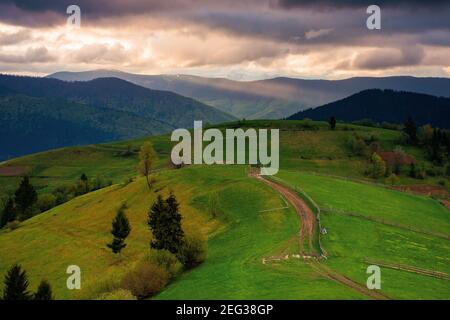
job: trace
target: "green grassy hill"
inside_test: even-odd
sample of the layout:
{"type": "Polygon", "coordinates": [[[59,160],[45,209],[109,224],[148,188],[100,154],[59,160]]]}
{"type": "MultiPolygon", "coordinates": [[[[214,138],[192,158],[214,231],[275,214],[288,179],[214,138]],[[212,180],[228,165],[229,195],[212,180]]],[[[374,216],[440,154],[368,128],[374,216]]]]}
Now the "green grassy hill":
{"type": "MultiPolygon", "coordinates": [[[[33,290],[41,278],[47,278],[54,288],[56,297],[65,299],[82,298],[93,299],[115,287],[124,273],[148,255],[151,236],[146,224],[147,211],[159,192],[166,195],[171,189],[180,201],[184,228],[187,233],[198,233],[208,236],[208,258],[202,265],[180,276],[155,298],[160,299],[336,299],[367,299],[371,297],[330,277],[330,273],[337,273],[363,286],[367,278],[366,269],[370,261],[377,261],[389,265],[400,264],[450,274],[450,211],[431,197],[398,191],[384,184],[384,178],[373,180],[363,174],[369,162],[365,157],[353,155],[347,145],[348,139],[356,134],[363,136],[375,136],[384,150],[392,150],[399,142],[401,133],[397,131],[340,124],[334,133],[323,123],[304,121],[247,121],[223,125],[223,127],[241,127],[280,128],[280,151],[281,169],[276,179],[293,188],[307,193],[320,209],[321,225],[327,232],[320,237],[329,259],[318,262],[293,258],[263,262],[263,258],[291,256],[298,252],[298,232],[301,222],[292,207],[283,210],[284,202],[276,191],[247,175],[247,166],[189,166],[177,170],[167,167],[171,146],[168,136],[150,137],[159,155],[155,174],[156,184],[151,191],[146,187],[145,179],[139,178],[130,183],[123,183],[127,178],[136,176],[137,156],[135,152],[145,139],[118,143],[66,148],[15,159],[0,165],[0,172],[27,172],[40,194],[48,193],[63,184],[72,183],[84,172],[90,177],[100,175],[113,181],[112,186],[81,196],[21,223],[17,229],[0,231],[0,275],[12,264],[18,262],[27,270],[33,290]],[[110,239],[111,222],[116,210],[125,201],[128,205],[127,215],[133,228],[121,257],[114,256],[105,245],[110,239]],[[73,292],[66,289],[66,266],[76,264],[82,268],[82,290],[73,292]],[[218,195],[220,214],[214,217],[208,211],[208,199],[213,193],[218,195]]],[[[382,268],[382,293],[392,299],[448,299],[450,295],[450,281],[405,271],[382,268]]],[[[406,185],[424,184],[436,187],[441,177],[427,177],[423,180],[412,179],[403,174],[397,184],[406,185]]],[[[11,193],[21,179],[15,176],[1,176],[0,183],[2,194],[11,193]]],[[[415,156],[421,166],[430,166],[420,148],[405,147],[406,152],[415,156]]]]}

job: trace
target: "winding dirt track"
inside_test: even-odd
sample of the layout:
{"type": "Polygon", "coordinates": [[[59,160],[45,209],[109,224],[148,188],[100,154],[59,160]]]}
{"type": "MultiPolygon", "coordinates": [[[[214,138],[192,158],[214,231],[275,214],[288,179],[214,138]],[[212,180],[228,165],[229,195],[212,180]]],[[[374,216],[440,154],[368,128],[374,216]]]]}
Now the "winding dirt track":
{"type": "Polygon", "coordinates": [[[292,205],[295,209],[301,220],[301,228],[299,233],[300,251],[300,255],[305,255],[313,252],[313,233],[315,229],[317,221],[314,213],[306,204],[295,192],[288,188],[266,179],[259,175],[252,175],[256,178],[276,190],[286,198],[292,205]],[[305,250],[304,246],[305,238],[308,242],[309,250],[305,250]]]}
{"type": "MultiPolygon", "coordinates": [[[[284,186],[264,178],[264,177],[254,173],[250,173],[250,176],[254,177],[281,193],[294,207],[301,220],[301,228],[299,233],[299,237],[301,254],[305,256],[305,251],[303,246],[305,238],[308,238],[309,252],[313,252],[313,233],[315,229],[317,221],[314,213],[304,201],[292,190],[284,186]]],[[[324,277],[341,284],[371,299],[382,300],[391,299],[378,291],[370,290],[365,286],[358,283],[332,269],[315,259],[309,260],[309,264],[313,270],[324,277]]]]}

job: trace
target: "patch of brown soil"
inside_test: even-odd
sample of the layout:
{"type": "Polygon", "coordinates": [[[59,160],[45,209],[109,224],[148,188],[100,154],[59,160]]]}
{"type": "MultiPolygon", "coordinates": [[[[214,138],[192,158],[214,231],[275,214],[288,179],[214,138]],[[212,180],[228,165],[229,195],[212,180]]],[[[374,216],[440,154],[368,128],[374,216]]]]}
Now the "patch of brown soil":
{"type": "Polygon", "coordinates": [[[9,177],[17,176],[21,176],[27,173],[30,169],[30,167],[26,166],[3,166],[5,167],[0,167],[0,176],[9,177]]]}
{"type": "Polygon", "coordinates": [[[441,200],[440,202],[446,207],[450,210],[450,201],[448,200],[441,200]]]}
{"type": "Polygon", "coordinates": [[[421,195],[425,195],[434,197],[439,198],[445,198],[450,200],[450,193],[444,188],[439,186],[427,185],[402,185],[400,186],[393,186],[392,188],[400,191],[413,193],[421,195]]]}
{"type": "Polygon", "coordinates": [[[393,167],[397,165],[402,165],[400,166],[406,165],[410,165],[411,163],[415,163],[415,158],[412,156],[393,151],[381,151],[380,150],[379,155],[385,162],[389,167],[393,167]]]}

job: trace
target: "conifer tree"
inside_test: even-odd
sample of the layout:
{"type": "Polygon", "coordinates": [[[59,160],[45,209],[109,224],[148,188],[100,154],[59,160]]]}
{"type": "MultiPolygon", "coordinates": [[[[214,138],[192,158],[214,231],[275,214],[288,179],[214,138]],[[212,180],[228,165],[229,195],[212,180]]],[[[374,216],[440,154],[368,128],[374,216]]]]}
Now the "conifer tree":
{"type": "Polygon", "coordinates": [[[26,215],[27,211],[36,203],[38,198],[37,193],[32,185],[30,184],[28,176],[25,176],[22,180],[19,187],[15,193],[15,202],[19,210],[22,215],[26,215]]]}
{"type": "Polygon", "coordinates": [[[16,220],[17,216],[15,207],[14,202],[14,200],[10,197],[7,202],[0,216],[0,228],[4,227],[7,223],[16,220]]]}
{"type": "Polygon", "coordinates": [[[52,300],[54,299],[52,293],[51,287],[49,283],[45,280],[42,280],[38,287],[37,291],[34,296],[34,300],[52,300]]]}
{"type": "Polygon", "coordinates": [[[336,119],[333,115],[329,120],[329,125],[331,130],[335,130],[336,126],[336,119]]]}
{"type": "Polygon", "coordinates": [[[403,130],[408,137],[408,141],[409,143],[414,145],[417,144],[418,140],[417,135],[417,128],[415,123],[411,117],[408,117],[408,120],[405,122],[403,130]]]}
{"type": "Polygon", "coordinates": [[[26,272],[22,270],[20,265],[16,264],[10,268],[5,276],[4,285],[3,300],[30,300],[33,296],[27,291],[29,283],[28,282],[26,272]]]}
{"type": "Polygon", "coordinates": [[[125,211],[126,205],[122,205],[117,212],[116,216],[112,222],[112,228],[111,233],[113,236],[113,241],[109,244],[106,245],[112,249],[113,253],[120,253],[122,249],[126,247],[125,240],[130,233],[131,229],[128,219],[126,216],[125,211]]]}
{"type": "Polygon", "coordinates": [[[160,194],[156,201],[152,206],[149,212],[148,219],[148,224],[153,235],[153,239],[151,243],[151,248],[158,249],[158,250],[165,249],[174,254],[178,252],[183,243],[184,233],[181,226],[181,221],[182,217],[179,211],[179,204],[172,192],[165,201],[160,194]]]}

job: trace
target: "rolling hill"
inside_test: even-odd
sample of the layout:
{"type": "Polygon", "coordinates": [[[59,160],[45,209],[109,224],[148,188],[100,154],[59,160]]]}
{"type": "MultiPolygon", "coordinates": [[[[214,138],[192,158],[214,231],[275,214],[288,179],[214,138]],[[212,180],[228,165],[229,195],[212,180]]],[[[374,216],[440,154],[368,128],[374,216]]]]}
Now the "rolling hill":
{"type": "Polygon", "coordinates": [[[186,75],[146,75],[134,74],[111,70],[95,70],[82,72],[58,72],[47,76],[68,81],[87,81],[102,77],[117,77],[151,89],[167,90],[196,99],[241,119],[274,119],[285,118],[299,111],[325,104],[338,100],[367,89],[388,89],[414,92],[438,96],[450,97],[450,78],[419,78],[407,76],[383,77],[358,77],[340,80],[317,80],[286,78],[278,78],[256,81],[236,81],[220,78],[208,78],[186,75]]]}
{"type": "MultiPolygon", "coordinates": [[[[0,275],[12,264],[20,262],[27,271],[33,291],[43,276],[49,280],[58,299],[95,299],[116,288],[124,274],[145,257],[150,250],[148,244],[151,238],[146,223],[148,209],[158,194],[173,191],[179,201],[186,232],[207,235],[209,248],[207,261],[189,272],[182,274],[154,298],[164,299],[371,299],[370,295],[336,279],[344,277],[361,286],[366,285],[368,261],[379,261],[388,266],[399,264],[449,274],[450,227],[449,210],[431,197],[398,191],[381,180],[368,179],[363,172],[368,163],[364,157],[353,156],[345,143],[351,136],[375,136],[382,148],[392,150],[399,141],[401,132],[339,123],[335,131],[330,131],[326,123],[305,121],[247,121],[221,126],[221,130],[229,127],[280,128],[280,150],[281,170],[275,178],[301,195],[307,194],[320,209],[321,226],[327,230],[319,236],[329,257],[325,260],[296,258],[299,248],[298,233],[302,223],[291,205],[287,205],[279,193],[247,174],[247,167],[242,165],[196,165],[175,169],[166,166],[172,145],[168,135],[90,146],[65,148],[14,159],[0,165],[0,169],[7,167],[26,168],[33,184],[44,194],[69,181],[75,181],[84,171],[90,178],[100,172],[113,180],[112,186],[83,195],[23,222],[14,230],[4,229],[0,231],[0,275]],[[135,176],[136,154],[123,157],[122,153],[130,145],[133,151],[148,139],[152,141],[158,154],[154,176],[156,183],[149,191],[143,178],[127,179],[135,176]],[[124,202],[128,203],[127,215],[133,228],[121,257],[112,254],[105,245],[110,239],[110,225],[116,209],[124,202]],[[80,291],[67,290],[65,269],[69,263],[82,267],[83,283],[80,291]],[[217,195],[220,215],[210,215],[208,203],[212,194],[217,195]]],[[[449,280],[383,266],[381,294],[391,299],[449,299],[449,280]]],[[[437,184],[435,176],[420,181],[401,174],[399,184],[437,184]]],[[[1,193],[18,185],[19,177],[0,177],[1,193]]],[[[419,147],[405,147],[405,151],[416,156],[420,165],[430,166],[419,147]]]]}
{"type": "Polygon", "coordinates": [[[309,118],[315,120],[325,121],[329,119],[333,116],[338,120],[349,122],[358,120],[369,119],[376,122],[404,123],[408,117],[412,117],[415,122],[420,125],[429,124],[435,127],[446,128],[450,128],[450,98],[438,97],[422,94],[407,92],[399,92],[391,90],[383,90],[374,89],[363,91],[338,101],[327,104],[313,109],[309,109],[292,115],[287,119],[298,119],[309,118]]]}
{"type": "Polygon", "coordinates": [[[0,146],[0,159],[65,146],[103,142],[168,132],[176,128],[191,128],[194,120],[203,120],[209,123],[215,123],[233,120],[232,116],[196,101],[171,92],[151,90],[117,78],[104,78],[86,82],[66,82],[54,79],[0,75],[0,131],[1,135],[0,146]]]}

